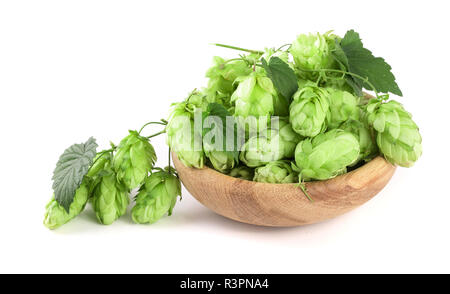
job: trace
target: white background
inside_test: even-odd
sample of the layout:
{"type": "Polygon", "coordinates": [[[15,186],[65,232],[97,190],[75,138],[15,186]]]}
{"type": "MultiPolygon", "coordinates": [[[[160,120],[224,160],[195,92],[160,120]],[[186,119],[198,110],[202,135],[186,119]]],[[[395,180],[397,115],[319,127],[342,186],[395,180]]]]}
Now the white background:
{"type": "MultiPolygon", "coordinates": [[[[447,1],[203,1],[0,1],[0,174],[0,273],[344,273],[427,273],[450,272],[450,234],[449,152],[449,49],[450,45],[447,1]],[[42,224],[45,204],[51,196],[51,175],[58,157],[70,144],[84,142],[90,136],[95,136],[103,149],[110,141],[117,143],[132,129],[138,128],[148,121],[167,117],[169,104],[183,99],[192,89],[206,85],[204,74],[214,55],[234,56],[237,52],[208,45],[214,41],[257,49],[290,43],[300,33],[334,30],[342,36],[351,27],[360,33],[366,47],[389,62],[404,94],[404,98],[398,98],[413,115],[422,132],[424,154],[412,169],[399,168],[390,183],[377,197],[353,212],[323,223],[297,228],[262,228],[238,223],[216,215],[200,204],[185,191],[183,201],[177,204],[173,215],[153,225],[134,225],[128,213],[111,226],[98,225],[90,208],[75,220],[55,231],[48,230],[42,224]]],[[[167,163],[165,137],[153,141],[163,167],[167,163]]],[[[158,130],[149,128],[148,134],[158,130]]]]}

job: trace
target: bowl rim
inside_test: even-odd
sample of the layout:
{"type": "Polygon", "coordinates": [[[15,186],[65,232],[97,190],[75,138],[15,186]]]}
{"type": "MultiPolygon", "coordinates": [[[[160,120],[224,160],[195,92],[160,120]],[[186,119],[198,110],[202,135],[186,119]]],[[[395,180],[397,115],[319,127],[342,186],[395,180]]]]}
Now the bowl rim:
{"type": "MultiPolygon", "coordinates": [[[[344,178],[357,173],[364,173],[366,169],[371,169],[372,167],[377,161],[382,160],[386,165],[390,165],[395,168],[396,167],[389,162],[381,155],[377,155],[369,161],[358,167],[350,171],[325,180],[318,180],[308,181],[302,182],[307,186],[314,185],[319,183],[324,184],[331,181],[339,181],[339,179],[344,179],[344,178]]],[[[298,183],[272,183],[260,182],[233,177],[227,174],[222,173],[206,165],[201,168],[189,167],[179,160],[175,152],[172,150],[172,158],[174,158],[187,169],[208,172],[220,177],[222,176],[229,181],[233,180],[233,181],[237,180],[260,184],[265,185],[283,185],[285,186],[298,185],[298,183]]]]}

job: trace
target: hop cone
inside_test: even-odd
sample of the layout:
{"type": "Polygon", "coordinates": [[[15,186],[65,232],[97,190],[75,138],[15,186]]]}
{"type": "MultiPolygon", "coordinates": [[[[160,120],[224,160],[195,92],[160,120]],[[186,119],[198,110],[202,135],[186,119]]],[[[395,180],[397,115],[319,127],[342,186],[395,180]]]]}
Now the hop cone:
{"type": "Polygon", "coordinates": [[[226,61],[220,57],[213,57],[213,65],[207,72],[205,76],[209,78],[208,85],[208,91],[213,93],[216,92],[231,95],[235,89],[234,82],[239,76],[244,76],[250,74],[251,70],[245,61],[241,60],[231,61],[226,61]]]}
{"type": "Polygon", "coordinates": [[[213,149],[207,150],[209,149],[205,149],[205,154],[208,158],[215,169],[223,173],[226,173],[235,166],[236,161],[232,153],[231,152],[223,151],[217,151],[213,149]]]}
{"type": "Polygon", "coordinates": [[[235,115],[244,117],[253,116],[257,117],[264,116],[268,116],[274,114],[274,99],[278,99],[277,94],[271,81],[269,78],[256,73],[253,73],[247,76],[238,78],[239,84],[235,92],[232,94],[231,99],[235,104],[235,115]]]}
{"type": "MultiPolygon", "coordinates": [[[[328,34],[323,35],[318,33],[316,34],[303,34],[299,35],[292,45],[289,51],[293,57],[296,67],[306,70],[313,70],[331,68],[333,63],[333,59],[330,53],[333,48],[329,47],[334,45],[333,37],[328,36],[328,34]]],[[[317,76],[317,73],[306,73],[305,75],[310,78],[317,76]]]]}
{"type": "Polygon", "coordinates": [[[245,180],[252,181],[254,176],[254,169],[250,168],[246,166],[239,166],[234,168],[229,172],[229,174],[230,176],[241,179],[245,180]]]}
{"type": "Polygon", "coordinates": [[[412,119],[411,114],[406,111],[400,103],[392,100],[386,103],[373,100],[367,105],[368,119],[369,124],[377,131],[377,144],[380,150],[389,162],[405,167],[411,167],[414,163],[422,155],[422,139],[417,126],[412,119]]]}
{"type": "Polygon", "coordinates": [[[173,209],[176,203],[177,196],[181,196],[181,185],[179,179],[170,172],[166,171],[154,172],[146,179],[145,183],[141,188],[136,198],[136,204],[132,210],[132,218],[134,222],[142,224],[147,223],[154,223],[167,213],[171,215],[173,209]]]}
{"type": "Polygon", "coordinates": [[[271,183],[293,183],[298,181],[297,173],[293,171],[289,161],[279,160],[281,161],[277,161],[271,162],[264,166],[256,168],[255,171],[254,181],[260,182],[271,183]]]}
{"type": "Polygon", "coordinates": [[[296,133],[292,128],[291,124],[288,121],[288,119],[280,119],[279,122],[278,133],[279,131],[280,145],[281,151],[283,154],[283,158],[292,158],[294,157],[295,149],[298,143],[301,139],[301,136],[296,133]]]}
{"type": "Polygon", "coordinates": [[[294,131],[302,136],[309,137],[313,137],[326,130],[326,118],[330,116],[329,106],[329,102],[328,98],[329,94],[325,89],[311,85],[307,85],[296,92],[293,97],[293,100],[290,106],[290,112],[289,119],[294,131]]]}
{"type": "Polygon", "coordinates": [[[344,122],[350,119],[357,120],[359,119],[359,114],[360,110],[358,106],[359,99],[350,93],[346,91],[338,90],[332,88],[328,88],[329,96],[330,110],[330,114],[328,122],[328,128],[333,129],[338,127],[344,122]]]}
{"type": "Polygon", "coordinates": [[[118,180],[123,182],[130,190],[139,186],[142,184],[145,178],[151,170],[156,160],[156,156],[154,148],[149,142],[147,138],[141,136],[135,131],[128,131],[131,133],[121,141],[113,160],[113,165],[114,169],[117,174],[118,180]]]}
{"type": "Polygon", "coordinates": [[[117,181],[117,175],[111,170],[105,170],[97,179],[94,185],[92,195],[93,195],[92,204],[97,218],[100,223],[107,225],[111,224],[126,212],[127,207],[129,203],[128,191],[124,185],[117,181]]]}
{"type": "Polygon", "coordinates": [[[177,106],[172,113],[170,120],[166,128],[167,138],[167,143],[172,150],[176,153],[179,160],[186,166],[191,167],[202,168],[204,164],[204,153],[202,147],[202,139],[199,133],[194,131],[194,123],[189,112],[185,111],[183,107],[177,106]]]}
{"type": "Polygon", "coordinates": [[[319,135],[312,139],[305,139],[298,144],[295,151],[295,165],[292,166],[300,173],[299,177],[304,180],[316,179],[319,180],[325,180],[346,172],[346,167],[354,163],[358,158],[360,150],[358,141],[354,135],[348,132],[339,129],[335,129],[319,135]]]}
{"type": "Polygon", "coordinates": [[[112,153],[105,150],[98,153],[94,160],[94,163],[87,173],[87,176],[92,179],[95,179],[101,171],[110,168],[113,160],[112,153]]]}
{"type": "Polygon", "coordinates": [[[375,141],[371,131],[365,124],[359,121],[353,120],[349,120],[341,125],[339,128],[345,131],[347,131],[355,135],[359,142],[360,148],[360,153],[356,162],[356,163],[362,160],[366,161],[370,160],[377,155],[378,149],[375,141]]]}
{"type": "Polygon", "coordinates": [[[245,164],[249,167],[256,167],[264,165],[270,162],[282,159],[284,156],[284,149],[286,149],[282,146],[282,141],[278,132],[274,130],[268,130],[265,135],[259,134],[251,138],[243,145],[241,150],[239,159],[245,164]]]}
{"type": "Polygon", "coordinates": [[[66,211],[53,197],[47,205],[44,220],[44,224],[47,228],[51,229],[55,229],[66,223],[78,215],[84,208],[88,200],[89,196],[87,185],[83,182],[80,187],[76,190],[74,198],[69,208],[69,212],[66,211]]]}

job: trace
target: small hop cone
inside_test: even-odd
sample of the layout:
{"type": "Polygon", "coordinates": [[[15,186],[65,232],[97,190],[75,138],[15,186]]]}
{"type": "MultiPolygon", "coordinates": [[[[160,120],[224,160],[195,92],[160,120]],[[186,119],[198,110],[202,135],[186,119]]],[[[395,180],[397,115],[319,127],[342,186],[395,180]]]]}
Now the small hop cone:
{"type": "Polygon", "coordinates": [[[173,209],[177,200],[177,196],[181,196],[181,185],[179,179],[171,173],[166,171],[160,171],[151,174],[146,180],[136,197],[136,204],[132,210],[132,218],[135,223],[143,224],[148,223],[153,223],[157,221],[166,214],[171,215],[173,209]]]}
{"type": "Polygon", "coordinates": [[[53,197],[47,205],[44,220],[44,224],[47,228],[51,229],[55,229],[68,222],[81,213],[85,206],[88,200],[89,196],[88,189],[86,184],[82,183],[80,187],[76,190],[74,198],[69,208],[69,212],[66,211],[53,197]]]}
{"type": "Polygon", "coordinates": [[[256,168],[255,171],[254,181],[260,182],[271,183],[294,183],[298,181],[297,173],[293,170],[289,162],[290,161],[279,160],[281,161],[277,161],[271,162],[264,166],[256,168]]]}
{"type": "Polygon", "coordinates": [[[345,131],[347,131],[355,135],[359,142],[360,146],[360,154],[355,164],[361,160],[368,161],[372,159],[376,156],[378,152],[378,148],[373,135],[371,131],[368,126],[364,123],[356,120],[349,120],[341,125],[339,128],[345,131]]]}
{"type": "Polygon", "coordinates": [[[299,180],[309,180],[313,179],[320,180],[324,180],[329,179],[346,172],[346,167],[356,162],[360,152],[359,142],[353,134],[339,129],[335,129],[319,135],[312,139],[309,138],[302,141],[297,145],[295,152],[295,163],[292,167],[300,173],[299,180]]]}
{"type": "Polygon", "coordinates": [[[254,176],[254,169],[246,166],[239,166],[234,168],[229,172],[229,176],[245,180],[252,181],[254,176]]]}
{"type": "Polygon", "coordinates": [[[326,130],[326,121],[330,115],[329,92],[324,89],[308,83],[306,86],[298,90],[293,96],[293,100],[290,106],[289,120],[294,131],[300,135],[306,137],[314,137],[326,130]]]}
{"type": "Polygon", "coordinates": [[[281,148],[283,154],[283,158],[292,158],[294,157],[295,149],[298,143],[301,139],[302,137],[298,134],[292,129],[292,125],[288,122],[288,119],[280,119],[278,129],[280,141],[280,150],[281,148]]]}
{"type": "Polygon", "coordinates": [[[270,162],[282,159],[284,156],[284,148],[281,146],[283,142],[278,131],[274,130],[268,130],[266,135],[259,134],[250,138],[243,146],[239,156],[240,161],[249,167],[256,167],[264,165],[270,162]]]}
{"type": "Polygon", "coordinates": [[[123,139],[118,147],[117,152],[114,157],[113,164],[114,169],[117,174],[118,180],[123,182],[127,186],[129,190],[133,189],[141,185],[153,167],[156,160],[156,155],[153,146],[149,143],[147,138],[141,136],[135,131],[130,131],[129,135],[123,139]]]}
{"type": "Polygon", "coordinates": [[[241,60],[230,61],[228,62],[221,58],[216,56],[213,60],[214,65],[207,71],[206,75],[209,79],[208,84],[208,91],[211,92],[218,92],[218,93],[231,95],[235,89],[234,81],[240,76],[245,76],[251,73],[251,70],[245,61],[241,60]]]}
{"type": "Polygon", "coordinates": [[[253,73],[247,76],[238,78],[239,85],[232,95],[231,97],[231,101],[235,102],[235,115],[240,116],[245,118],[249,116],[260,117],[274,115],[274,101],[279,99],[272,82],[269,78],[257,73],[253,73]]]}
{"type": "Polygon", "coordinates": [[[214,168],[215,169],[223,173],[228,173],[235,165],[236,160],[231,152],[223,151],[217,151],[213,149],[210,150],[206,149],[205,154],[208,158],[214,168]]]}
{"type": "Polygon", "coordinates": [[[128,191],[124,185],[118,182],[115,173],[111,171],[109,171],[99,178],[93,189],[93,193],[92,204],[97,218],[99,222],[105,225],[111,224],[126,212],[127,207],[129,203],[128,191]]]}
{"type": "Polygon", "coordinates": [[[385,103],[377,101],[370,101],[366,108],[368,113],[367,118],[369,123],[377,132],[376,138],[377,144],[381,152],[387,160],[393,164],[405,167],[411,167],[418,159],[422,153],[422,139],[418,127],[412,119],[411,114],[405,110],[401,104],[396,101],[392,100],[385,103]]]}
{"type": "Polygon", "coordinates": [[[346,91],[338,90],[331,88],[326,89],[330,94],[328,99],[330,104],[330,115],[327,123],[328,129],[332,129],[337,128],[344,122],[351,119],[354,120],[359,120],[360,110],[358,106],[359,100],[356,96],[346,91]]]}
{"type": "Polygon", "coordinates": [[[189,167],[202,168],[204,165],[205,155],[203,151],[201,135],[194,131],[194,123],[189,113],[179,108],[177,108],[172,112],[171,117],[166,129],[167,137],[167,143],[173,152],[175,152],[178,158],[185,166],[189,167]]]}
{"type": "MultiPolygon", "coordinates": [[[[334,40],[335,36],[328,33],[326,34],[321,34],[317,33],[315,34],[303,34],[299,35],[290,48],[289,51],[293,57],[295,65],[297,68],[305,70],[313,70],[334,68],[334,60],[331,55],[331,52],[334,47],[334,40]]],[[[307,78],[314,79],[320,74],[316,72],[307,72],[302,74],[307,78]]]]}

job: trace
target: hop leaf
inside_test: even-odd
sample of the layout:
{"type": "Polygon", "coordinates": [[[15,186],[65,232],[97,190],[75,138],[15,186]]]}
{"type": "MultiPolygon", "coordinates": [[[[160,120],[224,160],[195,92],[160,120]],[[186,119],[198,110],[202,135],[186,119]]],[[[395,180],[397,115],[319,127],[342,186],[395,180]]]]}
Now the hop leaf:
{"type": "Polygon", "coordinates": [[[272,81],[275,87],[278,91],[283,97],[284,100],[285,98],[288,102],[292,96],[298,89],[297,78],[293,70],[289,66],[288,64],[278,57],[274,56],[269,59],[269,63],[262,57],[262,65],[266,71],[268,76],[272,81]]]}
{"type": "Polygon", "coordinates": [[[66,149],[57,162],[53,175],[53,187],[55,200],[69,213],[69,208],[74,198],[76,191],[80,186],[84,177],[88,171],[96,154],[97,143],[95,139],[91,137],[85,143],[79,144],[75,144],[66,149]]]}
{"type": "MultiPolygon", "coordinates": [[[[358,33],[353,30],[349,30],[341,41],[336,43],[336,47],[333,53],[333,57],[348,71],[367,79],[379,92],[386,93],[390,92],[397,95],[402,96],[402,93],[395,80],[395,77],[391,71],[391,67],[382,57],[374,57],[371,51],[363,47],[363,44],[358,33]]],[[[360,93],[363,87],[369,90],[372,90],[368,84],[360,79],[351,76],[347,76],[347,83],[354,88],[356,93],[360,93]]]]}

